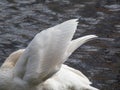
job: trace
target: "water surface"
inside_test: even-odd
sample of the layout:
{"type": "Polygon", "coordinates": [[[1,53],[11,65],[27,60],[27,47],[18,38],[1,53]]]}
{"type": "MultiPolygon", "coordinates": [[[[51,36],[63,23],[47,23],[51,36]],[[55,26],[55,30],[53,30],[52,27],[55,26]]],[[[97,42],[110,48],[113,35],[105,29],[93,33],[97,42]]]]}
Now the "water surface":
{"type": "Polygon", "coordinates": [[[65,63],[81,71],[93,82],[93,86],[94,86],[102,90],[120,90],[120,1],[118,0],[0,0],[0,62],[3,63],[6,57],[11,53],[16,50],[23,48],[25,48],[35,35],[39,32],[49,27],[53,26],[62,22],[69,19],[75,18],[79,18],[79,24],[77,32],[75,34],[74,38],[75,38],[89,34],[95,34],[99,36],[99,38],[95,40],[89,42],[84,45],[75,51],[68,61],[65,63]]]}

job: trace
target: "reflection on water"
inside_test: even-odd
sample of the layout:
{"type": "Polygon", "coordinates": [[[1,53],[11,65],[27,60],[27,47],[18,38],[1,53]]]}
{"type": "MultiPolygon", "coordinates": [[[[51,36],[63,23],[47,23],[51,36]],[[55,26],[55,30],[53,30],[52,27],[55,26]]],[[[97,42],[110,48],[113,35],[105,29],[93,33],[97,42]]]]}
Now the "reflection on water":
{"type": "Polygon", "coordinates": [[[120,90],[120,12],[120,4],[119,0],[1,0],[0,3],[0,57],[1,55],[0,62],[2,63],[8,55],[12,52],[21,48],[25,48],[27,45],[35,35],[37,33],[44,29],[45,29],[54,25],[59,24],[59,23],[72,18],[79,18],[79,24],[78,29],[74,37],[75,38],[88,34],[95,34],[99,36],[100,37],[96,40],[87,43],[77,50],[74,53],[66,63],[67,64],[81,71],[86,74],[93,83],[93,87],[94,86],[101,89],[102,90],[120,90]]]}

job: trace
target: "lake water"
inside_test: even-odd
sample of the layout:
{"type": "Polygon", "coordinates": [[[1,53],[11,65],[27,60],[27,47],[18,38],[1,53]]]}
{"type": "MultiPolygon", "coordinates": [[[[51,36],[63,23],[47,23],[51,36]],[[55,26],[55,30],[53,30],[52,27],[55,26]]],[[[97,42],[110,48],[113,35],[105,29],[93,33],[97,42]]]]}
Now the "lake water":
{"type": "Polygon", "coordinates": [[[3,62],[9,54],[16,50],[23,48],[25,48],[35,35],[39,32],[45,29],[53,26],[69,19],[75,18],[79,18],[79,25],[74,37],[75,38],[89,34],[95,34],[99,36],[99,38],[95,40],[89,42],[85,44],[75,51],[68,60],[65,64],[66,64],[75,68],[83,72],[93,83],[93,85],[101,90],[120,90],[120,1],[118,0],[0,0],[0,59],[1,65],[3,62]]]}

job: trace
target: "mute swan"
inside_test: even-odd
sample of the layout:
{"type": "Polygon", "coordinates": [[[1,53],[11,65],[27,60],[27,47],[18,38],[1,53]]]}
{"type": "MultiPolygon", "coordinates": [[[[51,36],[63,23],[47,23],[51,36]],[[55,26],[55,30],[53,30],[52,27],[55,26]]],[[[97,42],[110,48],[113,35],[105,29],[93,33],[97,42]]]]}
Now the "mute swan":
{"type": "Polygon", "coordinates": [[[72,53],[73,52],[80,46],[86,42],[92,39],[98,37],[94,35],[89,35],[73,40],[72,39],[78,24],[77,19],[72,19],[50,28],[41,32],[37,34],[31,42],[26,49],[22,49],[12,53],[5,61],[1,67],[0,70],[0,90],[99,90],[89,85],[91,84],[91,83],[86,76],[81,73],[81,72],[63,64],[72,53]]]}

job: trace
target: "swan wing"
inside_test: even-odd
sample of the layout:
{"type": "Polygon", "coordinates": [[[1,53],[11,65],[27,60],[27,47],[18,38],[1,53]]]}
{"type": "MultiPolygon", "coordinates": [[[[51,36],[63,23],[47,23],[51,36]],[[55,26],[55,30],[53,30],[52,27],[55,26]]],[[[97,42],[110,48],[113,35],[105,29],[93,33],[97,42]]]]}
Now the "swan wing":
{"type": "Polygon", "coordinates": [[[65,56],[66,54],[65,58],[69,57],[76,49],[85,43],[95,38],[97,38],[97,36],[95,35],[87,35],[82,37],[81,37],[71,41],[69,45],[68,46],[67,51],[66,49],[65,56]]]}
{"type": "Polygon", "coordinates": [[[42,81],[43,81],[52,75],[59,70],[63,61],[63,57],[66,50],[74,34],[78,24],[77,19],[72,19],[50,28],[41,32],[37,34],[28,46],[25,51],[20,58],[16,64],[15,69],[15,75],[22,78],[27,81],[31,83],[35,83],[36,84],[41,82],[42,81]]]}

